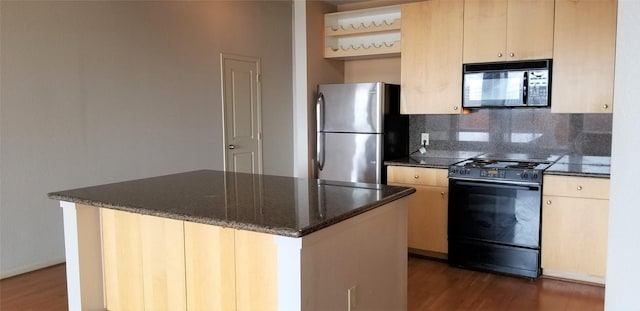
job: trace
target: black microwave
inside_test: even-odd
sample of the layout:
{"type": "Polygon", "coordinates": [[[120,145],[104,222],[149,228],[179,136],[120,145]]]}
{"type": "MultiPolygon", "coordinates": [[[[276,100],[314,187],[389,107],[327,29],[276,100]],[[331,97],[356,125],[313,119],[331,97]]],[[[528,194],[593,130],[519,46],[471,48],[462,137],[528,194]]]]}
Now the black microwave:
{"type": "Polygon", "coordinates": [[[542,60],[514,62],[467,64],[463,64],[463,98],[462,107],[470,109],[479,108],[546,107],[550,107],[551,73],[551,59],[542,60]]]}

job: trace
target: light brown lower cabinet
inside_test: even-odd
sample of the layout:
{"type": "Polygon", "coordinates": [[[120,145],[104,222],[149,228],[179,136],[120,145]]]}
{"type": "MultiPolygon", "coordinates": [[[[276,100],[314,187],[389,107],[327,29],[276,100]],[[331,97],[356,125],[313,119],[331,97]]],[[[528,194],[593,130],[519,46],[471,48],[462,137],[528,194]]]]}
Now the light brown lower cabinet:
{"type": "Polygon", "coordinates": [[[272,235],[195,223],[106,209],[101,209],[106,306],[108,310],[228,310],[242,310],[277,309],[277,254],[272,235]]]}
{"type": "Polygon", "coordinates": [[[105,209],[101,209],[102,232],[103,242],[103,264],[105,283],[106,306],[108,310],[186,310],[185,268],[183,222],[175,220],[105,209]]]}
{"type": "Polygon", "coordinates": [[[107,310],[144,310],[144,287],[142,273],[142,260],[140,215],[112,210],[101,209],[103,267],[105,299],[107,310]]]}
{"type": "MultiPolygon", "coordinates": [[[[402,198],[300,237],[291,237],[151,216],[99,208],[102,244],[90,243],[80,244],[83,259],[88,260],[102,258],[104,287],[94,288],[87,284],[83,289],[103,298],[107,310],[300,310],[345,310],[349,304],[357,310],[406,310],[407,258],[407,206],[409,198],[402,198]],[[355,302],[350,302],[348,294],[356,295],[355,302]]],[[[97,207],[79,206],[81,211],[97,207]]],[[[98,230],[87,226],[80,229],[98,230]]],[[[67,208],[77,211],[75,205],[67,208]]]]}
{"type": "Polygon", "coordinates": [[[604,284],[606,272],[609,202],[608,198],[609,188],[609,180],[601,178],[569,177],[564,176],[545,176],[543,194],[542,235],[541,250],[543,275],[589,282],[604,284]]]}
{"type": "Polygon", "coordinates": [[[448,182],[446,169],[441,169],[410,167],[388,166],[388,184],[411,187],[416,188],[416,193],[410,196],[408,210],[408,246],[409,252],[433,257],[446,258],[448,251],[447,229],[448,213],[448,182]]]}
{"type": "Polygon", "coordinates": [[[184,222],[185,248],[186,283],[187,291],[187,305],[189,310],[234,310],[236,301],[236,292],[234,238],[234,229],[226,228],[195,223],[184,222]]]}

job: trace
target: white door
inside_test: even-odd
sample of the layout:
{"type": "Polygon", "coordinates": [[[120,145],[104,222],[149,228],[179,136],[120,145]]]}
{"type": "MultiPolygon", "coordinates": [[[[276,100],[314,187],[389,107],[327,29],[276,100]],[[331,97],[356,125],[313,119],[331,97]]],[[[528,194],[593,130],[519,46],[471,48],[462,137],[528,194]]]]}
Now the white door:
{"type": "Polygon", "coordinates": [[[224,116],[225,171],[261,174],[262,170],[261,114],[260,75],[260,60],[256,58],[227,54],[222,53],[221,58],[222,88],[223,112],[224,116]]]}

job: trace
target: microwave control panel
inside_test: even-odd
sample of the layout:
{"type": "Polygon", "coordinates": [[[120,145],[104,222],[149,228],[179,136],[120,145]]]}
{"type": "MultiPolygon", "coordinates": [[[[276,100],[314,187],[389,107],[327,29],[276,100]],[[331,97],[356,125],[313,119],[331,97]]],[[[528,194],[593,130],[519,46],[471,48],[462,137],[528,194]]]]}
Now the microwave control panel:
{"type": "Polygon", "coordinates": [[[549,93],[548,91],[549,87],[548,70],[530,70],[528,73],[528,89],[527,106],[547,106],[549,93]]]}

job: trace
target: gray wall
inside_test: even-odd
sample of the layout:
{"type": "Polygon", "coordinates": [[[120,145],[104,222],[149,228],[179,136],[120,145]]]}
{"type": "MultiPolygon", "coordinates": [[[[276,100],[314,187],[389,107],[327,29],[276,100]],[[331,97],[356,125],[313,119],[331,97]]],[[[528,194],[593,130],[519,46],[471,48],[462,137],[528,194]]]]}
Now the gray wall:
{"type": "Polygon", "coordinates": [[[128,2],[51,2],[1,1],[0,114],[0,273],[1,277],[64,261],[64,251],[62,217],[58,203],[46,198],[46,193],[57,190],[202,168],[223,169],[222,128],[220,82],[220,52],[260,57],[262,62],[263,89],[264,174],[292,175],[292,63],[291,23],[292,7],[290,1],[128,2]]]}
{"type": "Polygon", "coordinates": [[[638,295],[640,291],[640,245],[637,240],[640,235],[640,208],[638,178],[640,174],[640,166],[636,165],[640,148],[640,141],[638,120],[640,116],[640,101],[638,97],[640,62],[638,55],[640,44],[638,37],[640,30],[640,0],[618,0],[618,25],[613,124],[612,159],[609,222],[609,235],[607,267],[607,282],[605,296],[605,309],[609,311],[620,310],[638,310],[640,305],[638,295]]]}

